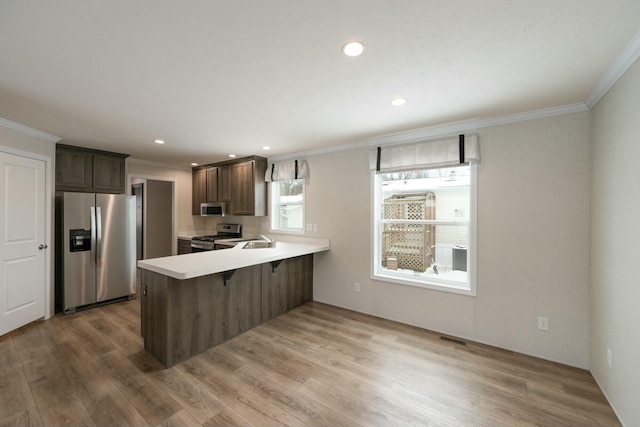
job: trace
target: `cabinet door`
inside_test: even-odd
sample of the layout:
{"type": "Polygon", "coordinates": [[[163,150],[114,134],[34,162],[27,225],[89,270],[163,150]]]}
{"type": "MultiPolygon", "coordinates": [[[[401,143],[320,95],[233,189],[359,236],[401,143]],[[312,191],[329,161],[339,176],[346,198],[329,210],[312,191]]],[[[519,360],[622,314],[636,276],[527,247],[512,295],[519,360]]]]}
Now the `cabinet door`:
{"type": "Polygon", "coordinates": [[[200,215],[200,204],[206,202],[206,171],[207,170],[203,169],[193,171],[192,176],[192,215],[200,215]]]}
{"type": "Polygon", "coordinates": [[[167,310],[167,297],[168,277],[141,268],[141,296],[140,300],[141,316],[141,334],[145,341],[145,349],[149,351],[153,354],[166,355],[166,338],[167,318],[166,314],[167,310]]]}
{"type": "Polygon", "coordinates": [[[206,202],[218,202],[218,168],[214,167],[206,169],[206,202]]]}
{"type": "Polygon", "coordinates": [[[93,155],[93,187],[96,192],[113,193],[125,193],[125,161],[123,157],[97,153],[93,155]]]}
{"type": "Polygon", "coordinates": [[[191,240],[187,239],[183,239],[179,238],[178,241],[178,255],[186,254],[191,253],[191,240]]]}
{"type": "Polygon", "coordinates": [[[86,151],[76,150],[59,147],[56,150],[56,190],[63,191],[77,191],[92,192],[93,170],[92,154],[86,151]]]}
{"type": "Polygon", "coordinates": [[[230,171],[230,165],[218,167],[218,201],[230,201],[231,190],[230,171]]]}
{"type": "Polygon", "coordinates": [[[254,199],[255,194],[254,183],[254,161],[249,161],[231,165],[231,215],[253,215],[255,210],[254,199]]]}

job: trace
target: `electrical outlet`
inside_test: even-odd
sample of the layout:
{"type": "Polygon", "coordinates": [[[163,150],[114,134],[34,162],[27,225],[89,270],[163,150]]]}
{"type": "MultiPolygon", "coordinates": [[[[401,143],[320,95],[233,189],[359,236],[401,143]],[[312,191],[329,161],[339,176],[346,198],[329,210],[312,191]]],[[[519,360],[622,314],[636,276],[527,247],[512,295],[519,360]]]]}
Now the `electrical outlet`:
{"type": "Polygon", "coordinates": [[[607,350],[607,363],[609,367],[612,367],[612,353],[610,349],[608,347],[607,350]]]}
{"type": "Polygon", "coordinates": [[[541,330],[547,331],[549,326],[548,325],[548,318],[544,317],[538,317],[538,329],[541,330]]]}
{"type": "Polygon", "coordinates": [[[316,232],[318,231],[318,226],[317,224],[313,224],[313,231],[316,232]]]}
{"type": "Polygon", "coordinates": [[[313,224],[309,223],[307,224],[306,225],[306,231],[313,231],[313,224]]]}
{"type": "Polygon", "coordinates": [[[360,291],[360,283],[355,283],[354,286],[354,291],[357,293],[361,292],[360,291]]]}

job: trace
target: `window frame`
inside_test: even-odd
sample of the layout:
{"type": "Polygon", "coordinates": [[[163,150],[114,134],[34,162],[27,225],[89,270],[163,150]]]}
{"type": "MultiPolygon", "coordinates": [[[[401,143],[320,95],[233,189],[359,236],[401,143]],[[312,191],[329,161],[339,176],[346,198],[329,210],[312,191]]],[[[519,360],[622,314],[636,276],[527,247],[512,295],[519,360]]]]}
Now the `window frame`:
{"type": "MultiPolygon", "coordinates": [[[[476,297],[477,293],[477,186],[477,163],[469,163],[470,171],[470,208],[468,225],[469,229],[469,239],[467,251],[468,267],[467,276],[468,280],[466,286],[462,287],[459,283],[440,279],[435,281],[427,277],[412,277],[406,274],[383,272],[381,264],[382,227],[381,221],[382,192],[378,185],[379,177],[374,170],[371,174],[371,230],[373,234],[371,241],[371,258],[370,276],[371,280],[391,283],[476,297]]],[[[448,221],[433,221],[425,220],[425,223],[432,222],[442,224],[448,221]]],[[[441,169],[447,166],[441,166],[433,169],[441,169]]]]}
{"type": "Polygon", "coordinates": [[[269,182],[269,231],[274,233],[304,235],[305,231],[306,205],[306,180],[302,178],[297,180],[302,182],[302,203],[280,203],[279,201],[280,193],[279,188],[275,188],[283,182],[292,181],[296,181],[295,179],[269,182]],[[299,205],[302,207],[302,225],[300,229],[286,228],[280,228],[280,206],[299,205]]]}

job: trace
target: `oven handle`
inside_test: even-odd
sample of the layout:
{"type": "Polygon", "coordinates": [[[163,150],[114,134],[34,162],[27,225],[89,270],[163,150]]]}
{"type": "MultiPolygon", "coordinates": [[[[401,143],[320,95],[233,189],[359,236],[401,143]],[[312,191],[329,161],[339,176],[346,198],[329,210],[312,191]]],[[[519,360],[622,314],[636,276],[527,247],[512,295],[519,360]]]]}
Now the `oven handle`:
{"type": "Polygon", "coordinates": [[[216,250],[219,249],[229,249],[234,247],[238,244],[237,243],[233,243],[227,242],[224,243],[214,242],[214,247],[216,250]]]}

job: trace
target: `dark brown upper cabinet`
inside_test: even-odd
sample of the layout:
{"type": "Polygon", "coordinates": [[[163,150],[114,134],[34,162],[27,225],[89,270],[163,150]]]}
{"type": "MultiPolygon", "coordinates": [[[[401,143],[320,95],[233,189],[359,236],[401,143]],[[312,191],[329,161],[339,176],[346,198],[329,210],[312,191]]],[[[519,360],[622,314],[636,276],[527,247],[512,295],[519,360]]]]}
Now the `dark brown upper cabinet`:
{"type": "Polygon", "coordinates": [[[112,193],[120,194],[125,192],[125,160],[128,155],[59,144],[56,147],[56,191],[112,193]]]}
{"type": "Polygon", "coordinates": [[[218,168],[214,167],[206,169],[206,202],[219,202],[218,192],[218,168]]]}
{"type": "Polygon", "coordinates": [[[192,215],[200,215],[200,204],[206,202],[206,186],[207,182],[206,177],[206,169],[200,169],[198,170],[193,170],[192,175],[192,215]]]}
{"type": "Polygon", "coordinates": [[[219,183],[218,191],[219,201],[223,202],[229,202],[231,198],[231,188],[230,175],[231,165],[222,165],[217,167],[218,171],[218,185],[219,183]]]}
{"type": "Polygon", "coordinates": [[[227,211],[229,215],[241,215],[266,216],[266,185],[264,178],[268,159],[256,156],[252,156],[239,159],[197,167],[193,169],[192,206],[192,215],[200,215],[200,203],[209,202],[228,202],[228,207],[227,211]]]}
{"type": "Polygon", "coordinates": [[[225,201],[220,198],[221,190],[220,171],[218,167],[209,167],[202,169],[194,169],[192,175],[192,215],[200,215],[200,203],[213,202],[225,201]]]}

